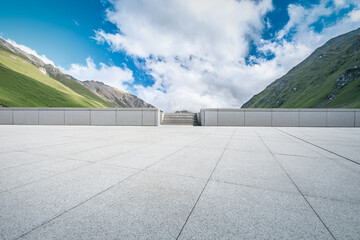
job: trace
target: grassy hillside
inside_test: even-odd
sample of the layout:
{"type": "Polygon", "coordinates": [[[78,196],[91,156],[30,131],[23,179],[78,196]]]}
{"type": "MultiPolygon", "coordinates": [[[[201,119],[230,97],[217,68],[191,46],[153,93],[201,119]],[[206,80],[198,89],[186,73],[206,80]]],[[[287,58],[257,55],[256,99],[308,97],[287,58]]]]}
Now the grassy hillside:
{"type": "Polygon", "coordinates": [[[244,108],[306,108],[325,107],[323,108],[337,107],[356,108],[360,107],[360,89],[360,58],[360,29],[353,31],[330,40],[326,44],[315,51],[306,59],[282,77],[271,84],[258,94],[251,98],[248,102],[243,105],[244,108]]]}
{"type": "Polygon", "coordinates": [[[108,107],[112,106],[109,102],[98,96],[77,82],[72,79],[68,79],[63,82],[56,80],[48,75],[41,72],[38,67],[35,66],[19,56],[13,54],[6,49],[0,47],[0,105],[8,107],[108,107]]]}

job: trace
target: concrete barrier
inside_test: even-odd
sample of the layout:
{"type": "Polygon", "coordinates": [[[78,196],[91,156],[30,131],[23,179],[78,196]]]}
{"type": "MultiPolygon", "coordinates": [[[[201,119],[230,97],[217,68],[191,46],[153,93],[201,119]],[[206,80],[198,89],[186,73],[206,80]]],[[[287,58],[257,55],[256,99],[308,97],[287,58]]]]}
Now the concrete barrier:
{"type": "Polygon", "coordinates": [[[219,111],[220,110],[217,111],[218,125],[223,126],[221,125],[230,126],[244,126],[245,124],[245,116],[244,112],[241,112],[237,110],[231,109],[222,109],[219,111]]]}
{"type": "Polygon", "coordinates": [[[142,125],[145,126],[152,126],[159,125],[158,122],[159,117],[158,116],[158,112],[152,111],[143,111],[142,114],[143,115],[142,120],[142,125]]]}
{"type": "Polygon", "coordinates": [[[115,126],[116,124],[116,110],[112,109],[94,109],[92,110],[91,111],[91,115],[90,119],[91,121],[91,125],[100,126],[115,126]]]}
{"type": "Polygon", "coordinates": [[[111,108],[107,109],[81,108],[0,108],[0,124],[3,125],[87,125],[110,126],[158,126],[160,123],[160,113],[158,109],[154,108],[137,108],[127,109],[111,108]]]}
{"type": "Polygon", "coordinates": [[[16,108],[18,109],[13,109],[13,124],[16,125],[38,125],[39,123],[39,113],[38,109],[26,108],[16,108]]]}
{"type": "Polygon", "coordinates": [[[330,127],[354,127],[355,125],[355,111],[347,111],[343,109],[329,109],[327,113],[327,126],[330,127]]]}
{"type": "Polygon", "coordinates": [[[117,111],[117,125],[124,126],[141,126],[142,124],[142,110],[136,109],[127,109],[125,110],[117,111]]]}
{"type": "Polygon", "coordinates": [[[202,126],[262,126],[285,127],[360,127],[360,110],[354,109],[246,109],[234,108],[230,109],[226,108],[221,108],[217,109],[213,108],[209,108],[200,110],[201,122],[202,126]]]}
{"type": "Polygon", "coordinates": [[[39,125],[64,125],[65,123],[65,110],[63,109],[57,109],[55,108],[51,110],[44,109],[40,109],[39,107],[39,125]]]}
{"type": "Polygon", "coordinates": [[[91,115],[91,111],[87,109],[83,108],[68,108],[64,111],[65,119],[65,125],[90,125],[91,123],[91,119],[90,121],[91,115]]]}
{"type": "Polygon", "coordinates": [[[300,109],[300,119],[299,126],[302,127],[322,127],[327,126],[327,109],[300,109]]]}
{"type": "Polygon", "coordinates": [[[218,117],[217,113],[217,109],[206,109],[206,111],[204,113],[204,126],[218,126],[218,120],[217,122],[218,117]]]}
{"type": "Polygon", "coordinates": [[[247,109],[244,111],[245,117],[245,126],[271,126],[272,122],[271,109],[247,109]]]}
{"type": "Polygon", "coordinates": [[[13,124],[13,111],[10,109],[5,108],[1,108],[2,110],[0,112],[0,124],[4,124],[9,125],[13,124]]]}
{"type": "MultiPolygon", "coordinates": [[[[237,108],[211,109],[200,109],[199,118],[202,126],[264,126],[287,127],[360,127],[360,109],[243,109],[237,108]]],[[[131,108],[119,109],[115,108],[107,109],[69,108],[0,108],[0,125],[89,125],[112,126],[159,126],[163,116],[158,109],[152,108],[131,108]]]]}
{"type": "Polygon", "coordinates": [[[355,111],[355,127],[360,127],[360,109],[359,109],[355,111]]]}
{"type": "Polygon", "coordinates": [[[205,120],[204,122],[205,118],[205,111],[206,110],[202,109],[200,111],[200,124],[201,126],[205,126],[205,120]]]}
{"type": "Polygon", "coordinates": [[[272,112],[272,122],[271,126],[282,127],[298,127],[300,119],[299,120],[300,114],[300,113],[299,109],[272,109],[271,114],[272,112]]]}

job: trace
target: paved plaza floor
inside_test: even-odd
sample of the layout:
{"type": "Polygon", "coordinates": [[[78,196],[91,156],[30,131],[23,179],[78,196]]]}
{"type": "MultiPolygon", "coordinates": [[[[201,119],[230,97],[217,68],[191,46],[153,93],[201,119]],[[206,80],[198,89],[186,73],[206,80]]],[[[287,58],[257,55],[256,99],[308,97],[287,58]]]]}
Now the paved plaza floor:
{"type": "Polygon", "coordinates": [[[360,239],[360,128],[278,128],[236,127],[190,127],[180,126],[134,127],[54,126],[0,126],[0,239],[356,239],[360,239]]]}

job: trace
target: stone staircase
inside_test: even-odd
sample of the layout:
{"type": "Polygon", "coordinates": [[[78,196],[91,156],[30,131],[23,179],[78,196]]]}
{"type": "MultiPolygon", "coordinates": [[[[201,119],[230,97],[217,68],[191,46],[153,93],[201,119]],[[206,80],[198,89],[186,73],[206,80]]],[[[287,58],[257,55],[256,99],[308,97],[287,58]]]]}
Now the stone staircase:
{"type": "Polygon", "coordinates": [[[197,115],[193,113],[165,113],[162,125],[190,125],[197,126],[199,125],[197,117],[197,115]]]}

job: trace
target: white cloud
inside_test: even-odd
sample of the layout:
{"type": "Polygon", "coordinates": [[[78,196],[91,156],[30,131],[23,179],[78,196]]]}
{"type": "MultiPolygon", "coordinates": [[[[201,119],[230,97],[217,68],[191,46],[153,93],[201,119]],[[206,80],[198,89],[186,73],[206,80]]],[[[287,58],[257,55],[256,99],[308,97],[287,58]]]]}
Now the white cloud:
{"type": "Polygon", "coordinates": [[[191,55],[200,56],[204,56],[208,59],[218,60],[227,59],[236,60],[241,56],[245,56],[248,51],[248,44],[247,35],[257,35],[263,28],[262,16],[272,8],[270,0],[259,1],[258,4],[253,1],[247,0],[243,1],[225,0],[181,0],[169,1],[165,0],[141,1],[119,0],[114,3],[115,11],[108,11],[108,20],[116,24],[123,34],[109,34],[101,30],[97,32],[96,37],[97,40],[108,42],[114,50],[119,50],[124,49],[130,54],[145,58],[151,55],[166,57],[172,57],[176,56],[187,57],[191,55]]]}
{"type": "Polygon", "coordinates": [[[354,1],[336,1],[336,5],[329,5],[329,0],[324,0],[309,9],[299,5],[289,5],[288,9],[290,20],[282,30],[277,33],[278,38],[273,41],[265,41],[261,39],[261,34],[266,25],[270,26],[264,17],[266,13],[272,10],[272,4],[270,0],[256,1],[245,0],[241,1],[229,0],[175,0],[171,1],[163,0],[142,1],[122,0],[113,0],[113,10],[108,10],[107,15],[108,20],[117,25],[119,33],[108,33],[102,30],[97,31],[95,37],[97,41],[109,44],[113,51],[124,51],[128,54],[145,59],[144,70],[154,77],[155,81],[154,85],[148,87],[136,86],[138,96],[160,108],[166,111],[185,109],[196,111],[203,107],[239,107],[254,94],[260,91],[270,83],[288,71],[331,37],[355,29],[359,22],[356,17],[356,11],[350,14],[331,26],[326,26],[321,33],[315,32],[311,25],[322,17],[329,16],[340,7],[354,1]],[[245,58],[248,54],[250,39],[254,40],[264,52],[272,51],[276,56],[273,60],[253,59],[257,64],[249,65],[245,63],[245,58]],[[289,32],[295,32],[290,42],[283,39],[289,32]]]}
{"type": "Polygon", "coordinates": [[[124,66],[123,68],[116,66],[109,66],[103,63],[100,63],[98,68],[94,62],[92,58],[88,57],[86,60],[86,65],[76,64],[71,64],[70,69],[60,69],[65,73],[66,73],[82,81],[89,80],[93,80],[102,82],[106,84],[117,88],[121,90],[127,90],[126,83],[132,83],[134,79],[131,70],[124,66]]]}
{"type": "Polygon", "coordinates": [[[335,6],[340,7],[344,6],[346,4],[346,0],[334,0],[335,6]]]}
{"type": "Polygon", "coordinates": [[[18,44],[14,41],[10,39],[7,39],[6,41],[16,47],[28,54],[30,54],[38,58],[44,62],[46,64],[50,64],[54,66],[55,66],[54,62],[49,59],[44,55],[41,55],[39,54],[34,50],[26,46],[19,44],[18,44]]]}
{"type": "Polygon", "coordinates": [[[354,21],[355,21],[355,22],[360,20],[360,10],[355,10],[349,13],[349,15],[351,20],[354,21]]]}

